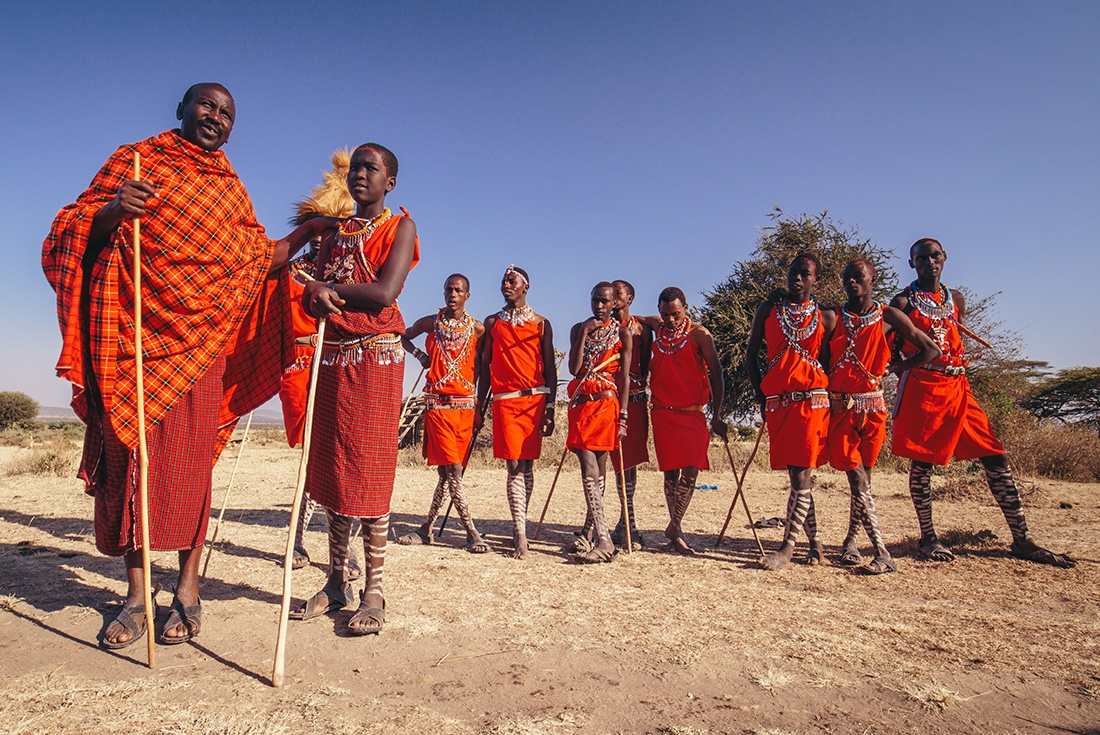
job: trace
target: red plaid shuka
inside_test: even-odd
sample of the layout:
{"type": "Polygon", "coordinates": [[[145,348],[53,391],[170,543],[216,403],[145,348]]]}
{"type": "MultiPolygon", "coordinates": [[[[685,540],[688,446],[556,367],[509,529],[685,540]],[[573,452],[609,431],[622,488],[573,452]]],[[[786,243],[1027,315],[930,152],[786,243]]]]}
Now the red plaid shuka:
{"type": "Polygon", "coordinates": [[[256,219],[250,198],[223,152],[208,152],[186,141],[173,129],[151,139],[118,148],[75,203],[61,209],[43,246],[43,269],[55,293],[64,346],[56,370],[74,385],[74,410],[87,422],[89,410],[101,410],[113,435],[131,450],[137,446],[132,267],[133,233],[132,220],[122,222],[87,273],[83,259],[94,215],[133,174],[133,153],[141,153],[143,177],[157,188],[141,225],[144,377],[147,426],[152,429],[222,354],[227,358],[216,452],[228,437],[237,419],[277,393],[282,366],[292,359],[285,278],[266,279],[274,248],[256,219]],[[88,400],[86,376],[95,376],[94,399],[88,400]]]}
{"type": "MultiPolygon", "coordinates": [[[[314,501],[341,515],[375,518],[389,513],[398,452],[398,426],[405,353],[400,340],[406,326],[397,303],[379,310],[343,310],[343,314],[329,316],[318,382],[305,491],[314,501]]],[[[343,283],[372,283],[388,257],[402,216],[387,218],[362,245],[350,274],[343,283]]],[[[419,246],[417,241],[411,268],[419,261],[419,246]]],[[[325,263],[318,263],[316,273],[324,273],[325,263]]]]}

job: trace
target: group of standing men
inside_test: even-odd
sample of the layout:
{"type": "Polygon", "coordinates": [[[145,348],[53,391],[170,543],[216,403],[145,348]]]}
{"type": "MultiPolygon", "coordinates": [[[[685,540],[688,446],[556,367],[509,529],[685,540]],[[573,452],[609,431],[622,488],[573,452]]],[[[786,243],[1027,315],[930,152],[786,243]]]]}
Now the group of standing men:
{"type": "MultiPolygon", "coordinates": [[[[507,496],[514,523],[513,557],[527,555],[526,515],[542,438],[553,432],[557,375],[551,323],[526,304],[530,275],[510,265],[500,284],[506,306],[480,323],[464,312],[470,281],[457,273],[444,283],[445,308],[406,327],[395,301],[420,254],[416,228],[408,213],[394,214],[384,203],[397,180],[397,158],[380,144],[366,143],[352,152],[345,181],[356,211],[351,217],[310,216],[284,238],[273,242],[256,219],[250,198],[221,150],[237,116],[233,98],[222,85],[206,82],[189,88],[175,111],[180,127],[117,150],[74,204],[61,209],[43,246],[43,268],[56,294],[63,344],[57,374],[73,383],[73,407],[87,426],[80,476],[95,497],[96,548],[125,559],[128,588],[122,611],[102,633],[101,645],[117,650],[146,634],[138,502],[137,369],[143,361],[149,466],[151,550],[179,551],[179,577],[159,640],[170,645],[198,636],[202,622],[198,568],[210,511],[211,468],[239,418],[277,394],[296,361],[288,261],[308,242],[319,243],[311,269],[297,286],[304,315],[325,325],[306,492],[327,510],[331,570],[324,588],[291,615],[304,620],[351,604],[348,564],[352,519],[361,518],[364,530],[365,586],[347,631],[358,635],[380,632],[386,616],[381,584],[396,462],[399,405],[406,349],[428,370],[425,457],[439,468],[439,481],[426,522],[402,542],[430,543],[434,518],[448,494],[466,528],[468,551],[489,551],[475,527],[462,488],[462,472],[491,400],[494,454],[507,462],[507,496]],[[145,334],[141,361],[135,353],[133,256],[135,219],[141,218],[145,334]],[[425,353],[410,341],[427,334],[425,353]]],[[[749,351],[767,341],[770,366],[762,377],[753,359],[747,361],[771,434],[772,466],[789,469],[792,489],[784,544],[763,563],[773,569],[787,564],[804,523],[819,561],[809,476],[828,440],[852,480],[852,522],[844,552],[859,561],[854,538],[861,522],[877,546],[872,572],[893,569],[875,522],[868,480],[884,406],[875,394],[890,355],[853,351],[863,326],[878,334],[878,315],[904,339],[903,357],[888,367],[905,375],[893,451],[913,459],[910,483],[922,530],[921,550],[932,559],[952,558],[931,527],[930,467],[956,458],[980,458],[1013,532],[1013,554],[1035,561],[1069,567],[1073,561],[1031,542],[1003,451],[969,392],[959,337],[962,299],[937,281],[945,255],[936,241],[921,240],[910,254],[919,278],[886,309],[869,304],[870,264],[852,264],[844,274],[850,302],[836,311],[818,309],[810,294],[819,266],[811,255],[796,258],[785,298],[760,306],[749,351]],[[868,381],[862,388],[832,386],[823,367],[840,315],[849,343],[835,345],[832,373],[868,381]]],[[[722,371],[712,335],[688,317],[686,296],[675,286],[660,292],[657,317],[632,316],[633,287],[625,281],[602,281],[591,290],[592,317],[571,328],[568,445],[579,457],[589,520],[578,538],[580,562],[607,562],[626,537],[643,544],[632,514],[637,465],[648,461],[648,430],[651,426],[670,519],[665,534],[673,551],[693,553],[680,528],[713,432],[724,439],[722,371]],[[611,533],[603,511],[603,478],[609,453],[629,508],[611,533]]]]}

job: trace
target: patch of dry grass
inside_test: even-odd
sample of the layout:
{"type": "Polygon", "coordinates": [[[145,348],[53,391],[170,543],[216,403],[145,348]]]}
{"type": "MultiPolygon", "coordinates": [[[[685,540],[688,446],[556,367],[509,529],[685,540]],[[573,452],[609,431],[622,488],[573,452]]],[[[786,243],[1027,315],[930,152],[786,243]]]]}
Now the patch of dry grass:
{"type": "Polygon", "coordinates": [[[953,706],[972,698],[963,697],[957,692],[936,681],[932,681],[922,685],[910,684],[905,686],[902,690],[911,700],[918,703],[927,710],[935,712],[943,712],[953,706]]]}
{"type": "Polygon", "coordinates": [[[769,666],[766,671],[752,673],[750,677],[753,682],[759,686],[773,693],[778,689],[786,686],[794,681],[794,677],[787,673],[769,666]]]}
{"type": "Polygon", "coordinates": [[[74,475],[80,456],[80,448],[70,439],[60,439],[26,449],[18,453],[7,464],[4,469],[5,474],[12,476],[22,475],[68,477],[74,475]]]}

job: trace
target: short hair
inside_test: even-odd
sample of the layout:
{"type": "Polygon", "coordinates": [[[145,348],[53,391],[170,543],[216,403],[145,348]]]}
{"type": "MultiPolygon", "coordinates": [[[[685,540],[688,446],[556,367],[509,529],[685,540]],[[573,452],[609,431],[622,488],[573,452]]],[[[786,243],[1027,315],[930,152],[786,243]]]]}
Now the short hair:
{"type": "Polygon", "coordinates": [[[686,307],[687,303],[685,294],[679,287],[669,286],[662,290],[659,295],[658,304],[663,303],[671,303],[676,300],[680,300],[686,307]]]}
{"type": "Polygon", "coordinates": [[[632,301],[635,297],[635,290],[632,284],[627,281],[621,279],[617,279],[612,282],[615,285],[621,285],[627,291],[632,301]]]}
{"type": "Polygon", "coordinates": [[[822,269],[822,264],[820,258],[815,254],[809,251],[801,251],[791,260],[791,267],[798,259],[806,260],[814,264],[815,268],[815,276],[820,276],[822,269]]]}
{"type": "Polygon", "coordinates": [[[465,284],[465,290],[469,292],[470,286],[470,282],[467,276],[463,274],[459,273],[453,273],[447,277],[444,282],[444,287],[451,280],[457,278],[462,280],[465,284]]]}
{"type": "Polygon", "coordinates": [[[939,246],[942,251],[943,249],[942,245],[937,239],[927,238],[921,238],[912,244],[909,250],[909,257],[912,259],[915,249],[922,244],[935,244],[939,246]]]}
{"type": "Polygon", "coordinates": [[[381,159],[386,169],[387,175],[396,179],[398,174],[398,160],[394,153],[380,144],[376,143],[366,143],[357,147],[356,150],[363,149],[367,149],[376,153],[381,159]]]}
{"type": "Polygon", "coordinates": [[[214,82],[204,82],[191,85],[186,91],[183,97],[181,104],[185,106],[192,101],[194,97],[201,88],[212,87],[220,88],[232,97],[231,93],[222,84],[214,82]]]}
{"type": "Polygon", "coordinates": [[[600,281],[592,288],[591,293],[594,294],[598,290],[606,288],[612,289],[612,293],[614,290],[614,286],[612,282],[606,281],[600,281]]]}
{"type": "Polygon", "coordinates": [[[861,265],[865,267],[872,281],[875,279],[876,269],[873,263],[867,259],[859,258],[851,261],[845,266],[844,270],[851,266],[861,265]]]}

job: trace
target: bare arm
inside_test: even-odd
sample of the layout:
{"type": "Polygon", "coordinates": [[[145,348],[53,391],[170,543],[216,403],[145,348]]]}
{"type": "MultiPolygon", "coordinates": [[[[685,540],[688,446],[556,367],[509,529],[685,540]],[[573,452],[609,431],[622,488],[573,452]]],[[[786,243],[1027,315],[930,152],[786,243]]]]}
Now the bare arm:
{"type": "Polygon", "coordinates": [[[651,328],[646,325],[641,325],[640,346],[641,351],[639,373],[641,379],[644,383],[648,377],[649,362],[651,357],[651,350],[653,338],[653,332],[651,328]]]}
{"type": "Polygon", "coordinates": [[[434,326],[435,316],[429,315],[416,320],[411,326],[407,328],[402,337],[402,343],[405,350],[416,358],[425,370],[430,368],[430,359],[427,354],[415,346],[412,339],[431,330],[434,326]]]}
{"type": "Polygon", "coordinates": [[[966,305],[965,298],[959,290],[951,289],[951,293],[952,299],[957,306],[958,312],[958,320],[961,324],[965,320],[966,312],[966,305]]]}
{"type": "Polygon", "coordinates": [[[634,316],[640,323],[653,330],[658,329],[662,323],[662,318],[659,316],[634,316]]]}
{"type": "MultiPolygon", "coordinates": [[[[310,311],[314,316],[341,312],[339,307],[346,305],[358,310],[376,310],[392,305],[402,289],[412,263],[416,240],[416,227],[410,218],[406,217],[399,222],[394,242],[387,258],[380,268],[377,281],[369,284],[354,284],[330,283],[318,281],[306,285],[306,290],[310,311]]],[[[322,245],[322,257],[319,262],[327,262],[327,253],[322,245]]]]}
{"type": "Polygon", "coordinates": [[[475,414],[474,430],[480,430],[484,422],[484,412],[487,406],[488,399],[491,386],[492,331],[497,318],[495,314],[486,318],[484,322],[484,336],[479,342],[477,371],[478,376],[477,387],[477,400],[475,414]]]}
{"type": "Polygon", "coordinates": [[[726,440],[728,429],[722,417],[722,407],[724,400],[724,376],[713,337],[705,328],[699,325],[692,330],[691,337],[698,345],[707,368],[710,389],[711,431],[726,440]]]}
{"type": "Polygon", "coordinates": [[[883,318],[887,325],[907,341],[917,346],[918,352],[914,355],[900,362],[890,364],[886,371],[898,374],[937,359],[942,355],[942,351],[925,332],[918,330],[905,313],[895,307],[888,307],[884,310],[883,318]]]}
{"type": "Polygon", "coordinates": [[[760,387],[762,378],[758,362],[758,356],[763,343],[765,322],[772,308],[771,302],[765,301],[758,308],[754,316],[746,351],[745,365],[749,381],[753,389],[757,403],[762,404],[766,401],[760,387]]]}
{"type": "Polygon", "coordinates": [[[824,327],[824,334],[818,357],[818,362],[827,372],[831,361],[831,351],[830,342],[837,326],[837,311],[833,308],[821,308],[822,319],[822,323],[824,327]]]}
{"type": "Polygon", "coordinates": [[[595,320],[590,318],[584,322],[578,323],[571,328],[570,337],[570,349],[568,359],[568,367],[570,374],[576,377],[580,376],[583,366],[584,341],[588,335],[592,330],[595,320]]]}
{"type": "Polygon", "coordinates": [[[305,222],[285,237],[275,242],[273,259],[268,273],[273,274],[286,266],[289,261],[302,247],[315,238],[320,236],[327,230],[333,230],[339,222],[338,218],[316,217],[305,222]]]}
{"type": "MultiPolygon", "coordinates": [[[[542,327],[540,341],[540,346],[543,363],[543,376],[545,384],[549,391],[547,398],[547,407],[554,406],[557,393],[557,368],[554,354],[552,325],[548,319],[542,318],[542,327]]],[[[545,412],[542,430],[543,436],[550,436],[554,429],[554,412],[552,409],[545,412]]]]}
{"type": "Polygon", "coordinates": [[[620,330],[620,338],[621,344],[619,369],[616,378],[620,409],[620,415],[618,425],[618,436],[620,440],[625,439],[627,434],[626,414],[628,407],[630,382],[629,369],[632,359],[633,341],[630,329],[623,325],[620,330]]]}

